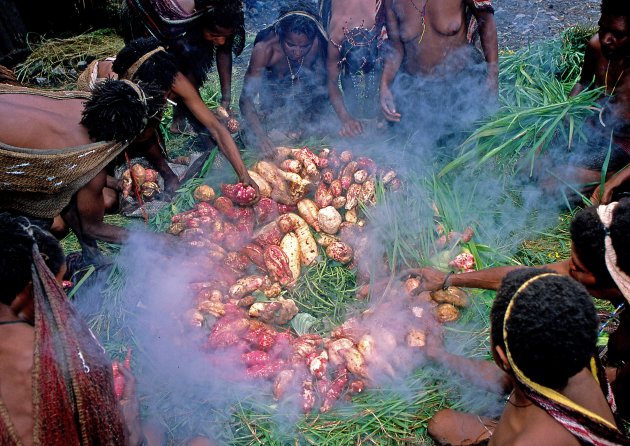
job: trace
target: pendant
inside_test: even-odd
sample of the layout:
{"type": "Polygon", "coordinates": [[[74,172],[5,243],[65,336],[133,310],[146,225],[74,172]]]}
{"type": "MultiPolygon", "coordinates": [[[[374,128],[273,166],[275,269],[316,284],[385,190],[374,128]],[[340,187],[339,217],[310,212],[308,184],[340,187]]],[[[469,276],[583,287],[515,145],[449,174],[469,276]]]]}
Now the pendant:
{"type": "Polygon", "coordinates": [[[296,79],[296,76],[295,75],[291,75],[291,79],[292,81],[296,79]]]}

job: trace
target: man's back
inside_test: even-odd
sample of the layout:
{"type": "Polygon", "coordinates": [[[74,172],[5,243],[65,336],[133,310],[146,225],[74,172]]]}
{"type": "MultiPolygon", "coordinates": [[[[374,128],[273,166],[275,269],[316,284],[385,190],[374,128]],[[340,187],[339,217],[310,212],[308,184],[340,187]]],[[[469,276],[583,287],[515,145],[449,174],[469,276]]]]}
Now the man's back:
{"type": "Polygon", "coordinates": [[[84,99],[56,99],[30,94],[14,94],[6,93],[0,95],[0,119],[3,124],[0,128],[0,142],[20,148],[45,149],[59,149],[83,145],[91,143],[87,130],[80,123],[84,103],[84,99]]]}

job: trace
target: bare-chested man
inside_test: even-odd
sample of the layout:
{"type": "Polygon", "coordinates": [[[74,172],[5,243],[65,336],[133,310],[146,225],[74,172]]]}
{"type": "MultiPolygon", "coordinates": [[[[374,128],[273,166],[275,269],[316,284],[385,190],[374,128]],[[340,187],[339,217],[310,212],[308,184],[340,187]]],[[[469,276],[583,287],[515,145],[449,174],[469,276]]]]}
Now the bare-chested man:
{"type": "Polygon", "coordinates": [[[378,114],[378,87],[382,70],[381,47],[384,41],[385,12],[383,2],[379,0],[320,0],[320,12],[329,37],[327,61],[328,81],[328,92],[331,103],[342,124],[339,134],[343,136],[355,136],[363,132],[365,124],[361,120],[377,118],[378,114]],[[343,94],[339,87],[339,80],[343,89],[343,94]]]}
{"type": "Polygon", "coordinates": [[[496,28],[491,1],[465,0],[385,0],[388,36],[393,51],[386,58],[380,86],[380,99],[383,112],[387,119],[395,122],[412,118],[415,125],[418,119],[413,116],[421,107],[430,108],[426,112],[448,115],[448,121],[456,121],[448,111],[451,106],[459,119],[465,119],[460,106],[454,105],[468,95],[466,109],[480,104],[477,89],[485,86],[495,93],[498,88],[498,49],[496,28]],[[484,65],[479,53],[472,44],[475,25],[477,23],[485,60],[484,65]],[[467,14],[472,14],[471,21],[467,20],[467,14]]]}
{"type": "MultiPolygon", "coordinates": [[[[577,153],[577,158],[572,157],[571,163],[575,166],[576,182],[583,183],[600,182],[603,165],[610,148],[610,156],[606,174],[610,178],[605,187],[603,202],[609,202],[615,189],[621,186],[630,179],[630,169],[625,169],[612,179],[611,176],[630,163],[630,3],[623,0],[603,0],[601,6],[601,15],[598,33],[590,40],[586,50],[583,68],[580,79],[571,92],[572,97],[587,88],[604,87],[601,114],[590,121],[588,128],[588,143],[572,150],[577,153]],[[614,141],[611,146],[611,133],[614,141]]],[[[599,199],[599,193],[593,197],[599,199]]],[[[625,190],[629,188],[626,183],[625,190]]]]}

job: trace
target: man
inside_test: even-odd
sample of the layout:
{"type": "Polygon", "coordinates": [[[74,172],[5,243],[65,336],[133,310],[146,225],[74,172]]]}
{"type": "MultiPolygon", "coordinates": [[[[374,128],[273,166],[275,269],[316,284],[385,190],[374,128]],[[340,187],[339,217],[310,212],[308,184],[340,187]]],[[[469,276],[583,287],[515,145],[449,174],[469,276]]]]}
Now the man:
{"type": "Polygon", "coordinates": [[[594,202],[610,202],[615,189],[628,191],[627,181],[630,176],[630,170],[624,168],[630,161],[630,4],[622,0],[603,0],[601,6],[601,16],[599,20],[599,30],[587,44],[581,76],[570,95],[574,96],[588,88],[603,88],[603,94],[601,100],[602,108],[600,114],[586,123],[588,141],[573,149],[569,155],[569,162],[573,167],[571,180],[581,184],[588,183],[599,183],[602,175],[602,168],[610,149],[610,158],[607,164],[605,173],[608,180],[602,192],[598,188],[593,195],[594,202]]]}
{"type": "Polygon", "coordinates": [[[599,189],[592,197],[598,201],[610,202],[613,191],[622,186],[630,175],[629,169],[613,178],[613,175],[630,163],[630,4],[622,0],[602,0],[598,32],[589,42],[586,49],[582,73],[571,93],[571,97],[588,88],[603,88],[602,105],[601,113],[589,122],[587,128],[588,142],[574,150],[569,159],[575,170],[576,183],[600,183],[603,165],[610,148],[610,158],[607,165],[606,175],[610,180],[605,186],[603,198],[599,196],[599,189]]]}
{"type": "MultiPolygon", "coordinates": [[[[128,386],[119,406],[115,396],[111,365],[102,348],[70,303],[44,260],[44,255],[60,281],[64,271],[63,252],[52,236],[31,225],[28,219],[0,214],[0,281],[2,288],[0,295],[0,401],[0,444],[7,445],[124,445],[133,446],[145,444],[138,418],[138,406],[133,393],[132,385],[128,386]]],[[[127,382],[133,385],[133,376],[123,369],[127,382]]]]}
{"type": "MultiPolygon", "coordinates": [[[[229,132],[219,121],[203,101],[198,91],[185,75],[179,71],[175,58],[164,50],[156,39],[150,38],[141,38],[128,43],[118,54],[112,66],[113,71],[118,74],[119,78],[157,85],[170,99],[185,105],[192,115],[211,135],[236,172],[240,182],[253,187],[258,193],[258,188],[256,184],[250,177],[235,143],[229,132]]],[[[153,148],[159,147],[157,128],[159,124],[159,116],[155,115],[149,136],[145,136],[147,145],[153,148]]]]}
{"type": "Polygon", "coordinates": [[[85,258],[92,259],[98,258],[97,240],[119,243],[126,239],[127,230],[103,222],[105,207],[103,191],[107,183],[105,166],[145,129],[150,117],[160,112],[165,103],[165,96],[152,85],[144,85],[143,89],[128,81],[108,81],[96,87],[92,95],[75,92],[46,92],[17,87],[0,86],[0,118],[3,123],[0,129],[0,209],[43,219],[52,219],[60,214],[81,241],[85,258]]]}
{"type": "Polygon", "coordinates": [[[342,124],[339,134],[348,137],[357,136],[364,131],[363,120],[375,120],[380,114],[378,110],[378,87],[382,70],[381,48],[384,43],[385,8],[382,1],[362,0],[320,0],[320,12],[329,37],[327,62],[328,80],[328,94],[332,105],[342,124]],[[338,83],[342,83],[343,95],[338,83]]]}
{"type": "Polygon", "coordinates": [[[487,444],[491,445],[524,444],[557,446],[564,445],[621,445],[630,444],[613,412],[614,402],[603,370],[596,365],[598,319],[593,301],[584,288],[576,281],[548,270],[526,269],[511,272],[504,279],[499,289],[491,311],[491,344],[494,360],[510,383],[512,389],[503,412],[496,426],[481,418],[448,410],[438,412],[429,423],[429,433],[438,444],[459,445],[487,444]]]}
{"type": "MultiPolygon", "coordinates": [[[[630,240],[627,230],[630,224],[630,198],[606,206],[590,207],[579,212],[571,223],[572,254],[570,259],[554,264],[544,266],[559,274],[571,277],[584,285],[591,295],[608,300],[616,306],[622,303],[627,306],[630,299],[630,240]]],[[[607,360],[608,372],[617,401],[620,414],[625,417],[630,416],[630,366],[624,364],[630,359],[630,315],[625,311],[620,314],[620,325],[616,332],[611,335],[608,346],[607,360]]],[[[515,266],[506,266],[458,274],[444,273],[432,268],[424,268],[410,273],[419,276],[424,290],[435,290],[451,286],[490,289],[496,290],[505,276],[510,272],[525,267],[515,266]]]]}
{"type": "Polygon", "coordinates": [[[275,146],[272,136],[277,144],[284,138],[300,138],[307,127],[314,128],[325,104],[326,86],[325,58],[326,48],[326,34],[314,9],[306,3],[293,4],[291,9],[280,10],[280,17],[273,25],[258,33],[255,40],[240,99],[240,108],[246,124],[244,129],[248,141],[264,153],[271,153],[275,146]],[[258,112],[254,102],[258,95],[260,105],[258,112]]]}
{"type": "Polygon", "coordinates": [[[498,89],[498,49],[496,28],[491,1],[471,0],[385,0],[388,38],[391,45],[391,52],[386,57],[380,85],[380,101],[385,118],[394,122],[407,121],[409,126],[416,130],[419,123],[426,129],[436,133],[442,128],[444,134],[455,128],[454,121],[472,122],[479,114],[473,112],[482,108],[479,99],[484,87],[495,93],[498,89]],[[472,44],[477,23],[485,60],[485,66],[481,63],[478,52],[472,44]],[[471,13],[475,20],[468,22],[466,13],[471,13]]]}

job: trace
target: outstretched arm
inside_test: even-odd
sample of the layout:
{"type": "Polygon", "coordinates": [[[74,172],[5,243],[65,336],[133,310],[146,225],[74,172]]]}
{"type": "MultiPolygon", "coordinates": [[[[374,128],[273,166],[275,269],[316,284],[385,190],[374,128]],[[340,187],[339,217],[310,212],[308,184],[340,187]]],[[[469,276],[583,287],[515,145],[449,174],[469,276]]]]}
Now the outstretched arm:
{"type": "Polygon", "coordinates": [[[254,99],[259,93],[262,85],[262,81],[267,64],[271,56],[271,50],[263,45],[259,44],[254,46],[248,68],[244,78],[244,81],[239,103],[241,112],[247,123],[256,137],[258,142],[259,148],[265,153],[271,153],[274,146],[264,129],[254,105],[254,99]]]}
{"type": "Polygon", "coordinates": [[[363,129],[361,123],[350,115],[345,105],[342,93],[339,87],[339,78],[340,72],[339,63],[340,53],[338,48],[330,41],[328,47],[327,67],[328,75],[328,92],[330,101],[342,124],[342,128],[339,132],[341,136],[356,136],[362,133],[363,129]]]}
{"type": "Polygon", "coordinates": [[[203,101],[198,91],[183,74],[178,73],[175,78],[173,85],[172,91],[179,96],[196,119],[206,128],[217,142],[219,148],[226,157],[236,172],[240,181],[245,184],[251,185],[258,193],[258,188],[256,184],[250,177],[235,143],[229,132],[218,120],[203,101]]]}
{"type": "Polygon", "coordinates": [[[382,110],[386,119],[395,122],[400,121],[401,115],[397,112],[393,96],[391,90],[391,86],[403,60],[404,51],[404,47],[400,37],[398,18],[393,9],[393,0],[385,0],[386,20],[386,25],[388,36],[387,46],[385,47],[385,61],[380,84],[380,101],[382,110]]]}
{"type": "Polygon", "coordinates": [[[485,10],[479,10],[474,4],[473,0],[466,0],[467,5],[469,6],[479,25],[479,29],[480,39],[485,58],[487,65],[487,85],[490,90],[494,92],[498,92],[498,76],[499,72],[498,61],[498,44],[496,23],[493,12],[485,10]]]}
{"type": "Polygon", "coordinates": [[[216,50],[216,62],[220,83],[222,96],[221,101],[221,105],[229,111],[231,100],[232,68],[233,62],[232,44],[233,38],[229,38],[225,44],[217,47],[216,50]]]}

